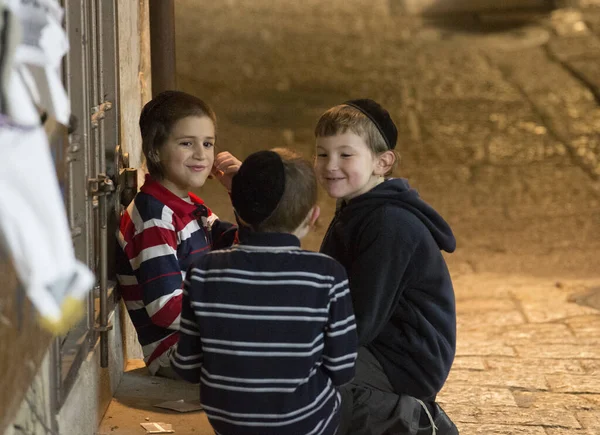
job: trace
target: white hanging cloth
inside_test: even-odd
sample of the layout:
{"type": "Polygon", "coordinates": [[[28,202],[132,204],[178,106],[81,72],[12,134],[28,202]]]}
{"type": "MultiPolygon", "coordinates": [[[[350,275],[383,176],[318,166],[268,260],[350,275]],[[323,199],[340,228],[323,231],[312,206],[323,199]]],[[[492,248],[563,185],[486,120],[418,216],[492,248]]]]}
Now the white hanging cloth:
{"type": "Polygon", "coordinates": [[[61,26],[62,10],[55,0],[4,0],[9,16],[2,25],[10,24],[7,40],[2,41],[1,101],[4,114],[0,115],[0,240],[11,259],[22,287],[40,315],[42,325],[54,334],[64,334],[79,320],[85,311],[85,297],[94,284],[94,275],[86,266],[75,258],[68,222],[46,134],[40,124],[37,106],[51,114],[61,123],[67,124],[70,114],[69,102],[58,73],[60,62],[68,48],[66,35],[61,26]]]}
{"type": "MultiPolygon", "coordinates": [[[[4,0],[6,9],[16,18],[14,36],[18,38],[12,63],[13,73],[18,77],[13,79],[22,82],[30,96],[28,103],[34,103],[45,110],[59,122],[64,125],[68,125],[70,113],[70,105],[68,97],[61,81],[60,70],[61,60],[69,49],[67,36],[61,24],[64,12],[56,0],[4,0]]],[[[36,119],[31,119],[29,111],[23,107],[21,90],[15,88],[15,83],[11,82],[9,86],[4,87],[4,93],[7,103],[4,113],[9,115],[14,122],[21,124],[36,124],[36,119]]]]}

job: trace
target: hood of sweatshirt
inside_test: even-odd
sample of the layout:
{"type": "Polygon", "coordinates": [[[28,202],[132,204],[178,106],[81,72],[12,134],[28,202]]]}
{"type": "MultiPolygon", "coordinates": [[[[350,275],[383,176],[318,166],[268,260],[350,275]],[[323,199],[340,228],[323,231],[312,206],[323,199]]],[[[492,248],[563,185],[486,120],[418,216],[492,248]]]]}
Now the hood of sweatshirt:
{"type": "Polygon", "coordinates": [[[380,206],[393,204],[409,211],[421,220],[428,229],[441,250],[451,253],[456,249],[456,240],[448,223],[431,206],[421,199],[417,191],[411,187],[406,179],[397,178],[387,180],[369,191],[351,200],[339,208],[339,218],[345,220],[351,220],[355,217],[363,217],[380,206]]]}

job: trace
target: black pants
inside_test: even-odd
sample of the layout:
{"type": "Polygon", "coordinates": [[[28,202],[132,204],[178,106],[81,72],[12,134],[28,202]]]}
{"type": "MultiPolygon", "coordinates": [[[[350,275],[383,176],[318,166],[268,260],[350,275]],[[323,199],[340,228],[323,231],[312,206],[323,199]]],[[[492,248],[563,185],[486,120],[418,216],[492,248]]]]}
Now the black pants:
{"type": "Polygon", "coordinates": [[[341,388],[342,401],[341,422],[337,435],[415,435],[418,429],[422,408],[421,404],[413,397],[394,393],[393,388],[383,369],[372,353],[365,348],[359,348],[356,366],[356,374],[353,381],[341,388]]]}

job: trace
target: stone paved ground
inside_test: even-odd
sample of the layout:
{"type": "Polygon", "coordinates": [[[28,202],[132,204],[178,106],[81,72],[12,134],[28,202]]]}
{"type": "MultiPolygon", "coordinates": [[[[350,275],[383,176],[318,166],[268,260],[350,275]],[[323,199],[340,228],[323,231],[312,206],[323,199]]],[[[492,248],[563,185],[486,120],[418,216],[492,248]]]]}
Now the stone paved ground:
{"type": "MultiPolygon", "coordinates": [[[[456,285],[459,328],[458,354],[450,378],[439,399],[464,434],[523,434],[527,435],[600,434],[600,254],[600,105],[600,8],[559,12],[552,15],[484,15],[432,22],[404,15],[395,0],[273,1],[266,0],[210,2],[203,0],[177,1],[178,74],[181,87],[204,97],[215,106],[220,121],[219,146],[242,157],[260,148],[288,145],[312,156],[312,129],[321,111],[346,99],[363,95],[378,99],[388,107],[399,124],[403,158],[400,170],[449,221],[457,234],[459,249],[447,259],[456,285]]],[[[200,193],[221,217],[233,218],[223,191],[211,187],[200,193]]],[[[305,247],[316,250],[334,206],[323,198],[323,225],[305,241],[305,247]]]]}
{"type": "Polygon", "coordinates": [[[541,435],[584,434],[600,434],[600,315],[596,309],[570,301],[578,300],[577,295],[584,295],[590,286],[600,286],[600,279],[592,281],[555,281],[548,279],[485,274],[477,275],[468,274],[456,277],[459,340],[456,360],[449,379],[439,398],[444,409],[455,419],[462,434],[537,434],[541,435]]]}

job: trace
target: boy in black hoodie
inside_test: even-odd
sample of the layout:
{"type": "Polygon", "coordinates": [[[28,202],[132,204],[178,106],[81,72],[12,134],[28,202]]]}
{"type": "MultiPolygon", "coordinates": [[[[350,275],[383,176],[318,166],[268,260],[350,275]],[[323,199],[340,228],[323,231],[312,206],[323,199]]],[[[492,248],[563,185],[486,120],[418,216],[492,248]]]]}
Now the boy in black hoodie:
{"type": "Polygon", "coordinates": [[[340,434],[398,435],[403,434],[458,435],[458,429],[434,400],[445,382],[454,359],[456,343],[456,323],[455,298],[451,279],[441,251],[453,252],[456,244],[452,231],[444,219],[411,188],[405,179],[388,178],[397,162],[396,146],[397,130],[388,112],[373,100],[363,99],[350,101],[330,109],[322,115],[316,127],[316,170],[319,181],[330,196],[338,200],[338,208],[321,246],[321,251],[342,262],[348,272],[359,337],[359,349],[355,379],[343,392],[343,419],[340,434]]]}

